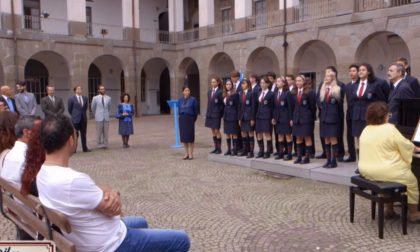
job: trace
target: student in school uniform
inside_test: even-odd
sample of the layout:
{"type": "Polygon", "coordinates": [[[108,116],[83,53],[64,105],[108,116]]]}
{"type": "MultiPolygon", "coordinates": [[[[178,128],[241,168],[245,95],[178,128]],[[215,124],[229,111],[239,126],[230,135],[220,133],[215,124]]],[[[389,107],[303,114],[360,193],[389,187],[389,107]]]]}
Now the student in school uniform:
{"type": "MultiPolygon", "coordinates": [[[[258,82],[258,75],[257,75],[253,73],[252,72],[249,76],[249,80],[251,84],[251,90],[255,95],[255,97],[260,93],[261,89],[261,87],[258,82]]],[[[257,102],[257,100],[259,99],[255,98],[257,102]]]]}
{"type": "MultiPolygon", "coordinates": [[[[267,72],[266,76],[271,83],[272,83],[270,87],[269,88],[273,93],[273,94],[277,93],[277,89],[276,80],[277,78],[275,73],[271,71],[270,71],[268,72],[267,72]]],[[[279,155],[279,147],[280,149],[279,143],[277,137],[274,137],[274,141],[276,150],[276,152],[272,155],[276,157],[279,155]]],[[[273,129],[272,133],[272,138],[273,140],[273,135],[276,135],[274,126],[273,129]]]]}
{"type": "MultiPolygon", "coordinates": [[[[230,73],[230,77],[235,89],[236,93],[240,93],[238,92],[241,91],[240,76],[241,75],[239,71],[235,70],[234,70],[230,73]]],[[[237,140],[237,147],[238,149],[242,149],[243,148],[242,143],[242,139],[241,134],[239,134],[237,140]]]]}
{"type": "Polygon", "coordinates": [[[335,73],[331,71],[326,74],[317,97],[317,102],[320,109],[320,136],[324,138],[327,161],[323,166],[325,168],[333,168],[337,167],[337,160],[339,148],[338,145],[338,137],[341,131],[341,122],[343,119],[343,115],[341,112],[343,105],[343,98],[346,91],[338,85],[335,73]]]}
{"type": "MultiPolygon", "coordinates": [[[[295,88],[296,90],[295,77],[293,74],[286,74],[286,80],[289,86],[289,90],[293,95],[295,88]]],[[[296,136],[292,135],[293,139],[293,144],[294,152],[293,156],[296,156],[297,151],[296,146],[296,136]]]]}
{"type": "Polygon", "coordinates": [[[272,123],[275,129],[275,136],[279,143],[278,151],[279,155],[275,156],[275,160],[282,159],[287,161],[292,159],[292,148],[293,144],[292,133],[292,123],[293,109],[292,96],[288,85],[286,80],[284,76],[282,76],[276,79],[277,90],[274,94],[274,109],[272,123]]]}
{"type": "Polygon", "coordinates": [[[351,80],[345,87],[346,95],[347,110],[346,113],[346,125],[347,131],[346,133],[348,149],[349,157],[346,159],[344,159],[344,162],[355,162],[356,160],[356,156],[355,143],[354,138],[352,132],[352,122],[351,118],[354,100],[355,96],[354,95],[355,91],[354,90],[356,87],[359,81],[358,72],[359,66],[355,64],[353,64],[349,66],[349,76],[351,80]]]}
{"type": "Polygon", "coordinates": [[[258,103],[256,115],[256,126],[257,140],[259,148],[259,152],[256,158],[269,158],[273,151],[272,144],[272,139],[271,135],[272,129],[272,124],[271,124],[273,112],[274,102],[274,94],[268,88],[271,84],[268,78],[265,77],[260,79],[260,85],[262,89],[258,97],[258,103]],[[267,150],[268,151],[264,152],[264,138],[266,139],[267,150]]]}
{"type": "Polygon", "coordinates": [[[354,98],[353,103],[351,121],[352,119],[352,132],[354,137],[359,138],[362,132],[366,125],[365,115],[368,107],[372,102],[379,101],[387,102],[386,97],[380,84],[375,76],[373,69],[371,65],[367,63],[362,63],[364,64],[360,64],[358,73],[359,79],[359,83],[354,87],[353,94],[354,98]]]}
{"type": "Polygon", "coordinates": [[[208,92],[208,102],[205,123],[205,127],[210,128],[212,133],[214,145],[214,150],[209,153],[213,154],[222,154],[221,145],[222,139],[220,130],[221,126],[221,119],[223,116],[224,106],[223,99],[222,80],[218,77],[213,77],[211,80],[211,87],[208,92]]]}
{"type": "Polygon", "coordinates": [[[236,156],[238,148],[238,136],[240,132],[238,121],[238,116],[239,96],[233,83],[231,80],[227,80],[225,84],[223,92],[224,112],[223,118],[224,126],[224,133],[226,134],[227,150],[224,155],[229,155],[236,156]]]}
{"type": "Polygon", "coordinates": [[[252,91],[251,82],[246,79],[241,81],[241,90],[239,94],[240,100],[238,110],[238,117],[243,144],[243,147],[240,156],[245,156],[248,158],[254,158],[254,141],[255,121],[256,107],[254,95],[252,91]]]}
{"type": "Polygon", "coordinates": [[[306,84],[305,76],[300,75],[297,76],[295,81],[296,85],[296,88],[293,93],[293,98],[292,98],[294,106],[293,119],[293,124],[292,133],[296,138],[297,154],[297,158],[294,162],[295,164],[299,163],[306,164],[310,162],[310,153],[313,145],[312,138],[312,134],[314,130],[314,123],[316,116],[316,93],[306,84]],[[306,150],[304,160],[302,157],[303,142],[305,142],[306,150]]]}

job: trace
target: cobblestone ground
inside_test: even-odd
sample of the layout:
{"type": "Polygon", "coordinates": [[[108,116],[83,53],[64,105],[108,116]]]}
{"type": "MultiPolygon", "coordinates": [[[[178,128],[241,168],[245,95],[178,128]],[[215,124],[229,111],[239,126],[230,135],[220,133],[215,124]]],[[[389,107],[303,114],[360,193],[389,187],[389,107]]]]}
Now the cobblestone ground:
{"type": "MultiPolygon", "coordinates": [[[[183,149],[171,150],[170,145],[174,143],[172,120],[171,116],[153,116],[137,119],[135,123],[135,133],[130,142],[131,148],[122,150],[120,138],[117,134],[117,122],[113,120],[110,127],[111,137],[109,150],[95,150],[94,135],[94,121],[89,121],[88,144],[93,153],[76,153],[70,162],[73,168],[88,173],[99,183],[109,185],[121,192],[125,215],[141,215],[147,218],[151,227],[183,229],[189,233],[192,241],[191,251],[367,251],[420,251],[420,225],[408,224],[408,235],[403,236],[401,232],[401,222],[397,220],[387,220],[385,224],[385,240],[377,239],[377,226],[375,221],[370,220],[370,204],[365,200],[356,199],[356,210],[355,225],[349,222],[348,187],[279,175],[274,176],[235,166],[217,164],[207,161],[208,152],[211,147],[211,138],[208,130],[204,128],[202,117],[198,120],[195,159],[191,161],[182,161],[183,149]]],[[[15,230],[13,225],[1,216],[0,223],[2,227],[0,234],[2,240],[13,239],[15,230]]]]}

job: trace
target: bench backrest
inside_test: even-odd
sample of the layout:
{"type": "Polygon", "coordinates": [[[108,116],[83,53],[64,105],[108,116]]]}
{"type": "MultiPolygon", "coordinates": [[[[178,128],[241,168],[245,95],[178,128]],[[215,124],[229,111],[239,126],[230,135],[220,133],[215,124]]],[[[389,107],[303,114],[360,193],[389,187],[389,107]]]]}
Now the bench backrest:
{"type": "Polygon", "coordinates": [[[30,235],[36,240],[37,232],[46,238],[49,238],[55,242],[57,247],[61,251],[76,252],[75,245],[67,239],[59,232],[51,228],[52,224],[56,225],[62,232],[71,233],[71,228],[70,224],[64,215],[55,210],[44,207],[41,203],[38,198],[32,195],[23,196],[15,185],[0,177],[0,183],[1,195],[0,200],[1,206],[0,206],[2,214],[30,235]],[[37,217],[34,213],[38,215],[37,217]]]}

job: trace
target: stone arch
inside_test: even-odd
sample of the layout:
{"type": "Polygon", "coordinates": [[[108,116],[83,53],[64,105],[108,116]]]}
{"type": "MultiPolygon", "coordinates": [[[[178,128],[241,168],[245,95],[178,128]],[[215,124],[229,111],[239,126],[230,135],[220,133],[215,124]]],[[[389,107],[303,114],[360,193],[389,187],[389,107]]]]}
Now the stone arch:
{"type": "Polygon", "coordinates": [[[231,77],[230,76],[231,71],[235,70],[234,62],[233,61],[231,57],[227,54],[223,52],[218,52],[220,53],[215,54],[210,61],[209,67],[209,71],[208,82],[209,83],[211,78],[214,76],[218,76],[224,80],[231,77]]]}
{"type": "Polygon", "coordinates": [[[166,101],[171,99],[171,69],[169,63],[165,59],[156,57],[148,60],[146,62],[143,66],[141,72],[141,86],[140,88],[142,93],[141,96],[141,111],[143,115],[152,114],[166,114],[170,113],[170,109],[166,101]]]}
{"type": "MultiPolygon", "coordinates": [[[[69,67],[67,60],[62,55],[52,51],[40,51],[31,56],[25,63],[24,72],[24,76],[28,91],[34,93],[38,103],[39,104],[41,98],[46,95],[46,86],[50,84],[55,86],[55,95],[60,97],[66,100],[71,93],[69,67]]],[[[42,113],[39,107],[36,112],[41,115],[42,113]]]]}
{"type": "MultiPolygon", "coordinates": [[[[189,86],[191,91],[191,95],[197,99],[199,105],[200,103],[200,75],[198,66],[197,62],[193,59],[189,57],[188,57],[184,59],[183,59],[178,69],[180,78],[179,79],[179,83],[182,83],[189,86]]],[[[199,112],[200,110],[200,104],[199,106],[199,112]]]]}
{"type": "Polygon", "coordinates": [[[400,36],[395,33],[387,31],[380,32],[376,32],[366,37],[360,44],[357,49],[355,56],[355,61],[360,63],[365,62],[371,64],[374,69],[376,76],[386,79],[387,73],[387,66],[395,61],[398,57],[403,57],[407,58],[410,63],[410,53],[408,47],[406,43],[400,36]]]}
{"type": "Polygon", "coordinates": [[[336,57],[332,48],[328,44],[323,41],[319,40],[312,40],[303,44],[298,50],[295,56],[293,66],[295,73],[301,73],[311,78],[314,88],[323,80],[324,76],[324,68],[331,65],[336,66],[337,64],[336,57]]]}
{"type": "MultiPolygon", "coordinates": [[[[98,85],[102,84],[105,86],[107,95],[111,97],[113,104],[118,104],[120,99],[121,91],[121,71],[124,71],[123,65],[120,59],[113,55],[102,55],[97,57],[93,60],[89,66],[88,75],[88,92],[89,102],[97,93],[98,85]]],[[[116,110],[116,106],[113,106],[111,110],[111,114],[115,114],[116,110]]]]}
{"type": "Polygon", "coordinates": [[[246,73],[251,73],[249,72],[255,73],[259,75],[264,75],[268,72],[271,71],[277,74],[279,74],[280,68],[278,58],[274,51],[266,47],[259,47],[252,52],[248,58],[246,66],[246,73]]]}

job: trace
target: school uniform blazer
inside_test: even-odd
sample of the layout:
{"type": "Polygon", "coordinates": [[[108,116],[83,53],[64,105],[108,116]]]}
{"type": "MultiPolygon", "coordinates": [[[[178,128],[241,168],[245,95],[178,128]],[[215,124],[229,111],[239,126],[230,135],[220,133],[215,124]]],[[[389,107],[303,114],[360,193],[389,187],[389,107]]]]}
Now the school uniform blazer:
{"type": "Polygon", "coordinates": [[[211,88],[208,92],[208,104],[206,114],[206,118],[222,118],[223,116],[224,109],[223,96],[223,92],[221,88],[218,88],[214,94],[212,99],[212,96],[211,98],[212,93],[212,89],[211,88]]]}
{"type": "Polygon", "coordinates": [[[354,90],[357,86],[358,81],[354,82],[356,83],[349,82],[345,87],[345,94],[347,106],[346,119],[347,120],[351,120],[351,116],[354,102],[355,97],[355,93],[354,90]]]}
{"type": "Polygon", "coordinates": [[[288,89],[287,91],[283,91],[280,97],[280,99],[277,99],[278,93],[274,93],[274,107],[273,118],[276,122],[277,124],[281,124],[288,123],[292,120],[293,114],[293,106],[292,95],[288,89]]]}
{"type": "Polygon", "coordinates": [[[414,77],[409,75],[406,75],[404,79],[405,81],[409,83],[411,88],[415,95],[415,98],[420,98],[420,84],[417,78],[414,77]]]}
{"type": "Polygon", "coordinates": [[[328,103],[324,96],[324,100],[322,102],[321,99],[320,94],[317,95],[317,103],[320,110],[320,115],[319,117],[321,122],[332,124],[338,123],[344,118],[344,114],[342,113],[343,109],[343,99],[345,91],[343,88],[340,88],[340,93],[339,97],[330,96],[328,103]]]}
{"type": "Polygon", "coordinates": [[[65,113],[64,112],[64,105],[63,101],[60,97],[54,96],[54,103],[52,102],[50,97],[48,96],[46,96],[42,98],[40,103],[41,105],[42,110],[45,115],[46,116],[65,113]]]}
{"type": "Polygon", "coordinates": [[[365,121],[365,115],[369,104],[376,101],[382,101],[387,102],[383,93],[383,91],[379,83],[374,81],[374,82],[369,83],[371,82],[367,81],[367,86],[365,86],[365,91],[362,97],[358,97],[358,96],[357,92],[360,85],[361,85],[361,81],[359,81],[359,83],[353,88],[354,101],[352,109],[352,115],[351,120],[358,121],[365,121]]]}
{"type": "Polygon", "coordinates": [[[239,94],[237,93],[234,94],[226,97],[226,103],[224,109],[224,116],[223,114],[224,121],[238,121],[238,116],[239,98],[239,94]]]}
{"type": "Polygon", "coordinates": [[[401,80],[398,84],[391,92],[388,101],[388,105],[389,111],[392,115],[390,119],[389,120],[390,123],[397,124],[399,120],[399,116],[400,102],[402,99],[406,99],[415,98],[415,94],[413,90],[412,89],[410,84],[404,80],[401,80]]]}
{"type": "Polygon", "coordinates": [[[246,94],[246,98],[244,102],[242,98],[243,92],[242,90],[239,94],[239,99],[238,116],[238,120],[246,121],[255,120],[256,111],[255,94],[250,90],[248,90],[246,94]]]}
{"type": "Polygon", "coordinates": [[[257,98],[258,102],[258,105],[256,113],[256,120],[270,120],[273,118],[274,102],[274,93],[269,90],[267,90],[265,95],[262,101],[259,100],[260,94],[261,96],[262,91],[258,94],[257,98]]]}
{"type": "Polygon", "coordinates": [[[86,124],[87,118],[86,113],[88,106],[88,100],[86,96],[82,96],[83,104],[83,106],[81,106],[77,99],[77,95],[74,95],[68,98],[68,111],[71,117],[73,124],[77,124],[81,122],[82,118],[86,124]]]}
{"type": "Polygon", "coordinates": [[[296,94],[292,96],[292,100],[294,105],[293,120],[293,124],[313,124],[316,118],[316,95],[314,91],[310,90],[307,94],[303,93],[301,98],[301,102],[299,105],[297,97],[298,95],[296,94]]]}
{"type": "Polygon", "coordinates": [[[375,82],[378,83],[379,86],[385,98],[384,102],[388,102],[387,101],[391,90],[390,85],[386,80],[380,78],[376,78],[375,82]]]}

